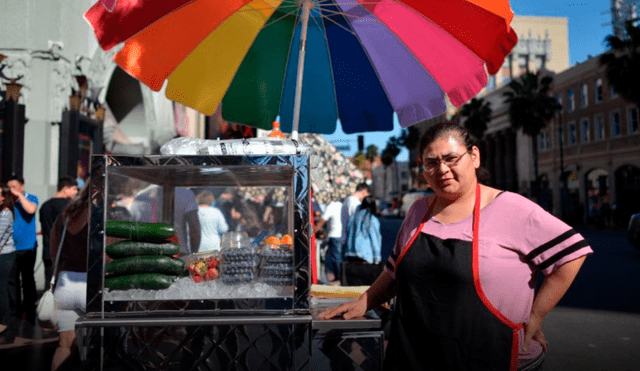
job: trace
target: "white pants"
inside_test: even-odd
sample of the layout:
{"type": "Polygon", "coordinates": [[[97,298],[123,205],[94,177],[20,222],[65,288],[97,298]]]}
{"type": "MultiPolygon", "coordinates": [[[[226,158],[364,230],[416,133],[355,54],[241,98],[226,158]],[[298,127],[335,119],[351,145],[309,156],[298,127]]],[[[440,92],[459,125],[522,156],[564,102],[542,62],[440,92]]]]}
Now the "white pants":
{"type": "Polygon", "coordinates": [[[87,276],[86,272],[61,271],[59,275],[54,293],[54,300],[56,305],[56,309],[58,332],[69,331],[75,331],[75,321],[86,312],[86,304],[87,276]]]}

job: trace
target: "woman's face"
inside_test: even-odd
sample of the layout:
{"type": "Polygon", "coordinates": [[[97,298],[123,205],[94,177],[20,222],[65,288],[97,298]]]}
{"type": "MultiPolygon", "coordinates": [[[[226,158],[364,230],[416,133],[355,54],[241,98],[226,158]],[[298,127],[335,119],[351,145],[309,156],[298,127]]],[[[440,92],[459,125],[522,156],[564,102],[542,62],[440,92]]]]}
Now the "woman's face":
{"type": "Polygon", "coordinates": [[[467,192],[473,191],[476,181],[476,170],[480,165],[479,149],[475,145],[469,154],[460,137],[455,133],[446,133],[437,139],[426,147],[422,155],[423,168],[426,179],[429,185],[439,197],[443,197],[447,199],[455,199],[467,192]]]}

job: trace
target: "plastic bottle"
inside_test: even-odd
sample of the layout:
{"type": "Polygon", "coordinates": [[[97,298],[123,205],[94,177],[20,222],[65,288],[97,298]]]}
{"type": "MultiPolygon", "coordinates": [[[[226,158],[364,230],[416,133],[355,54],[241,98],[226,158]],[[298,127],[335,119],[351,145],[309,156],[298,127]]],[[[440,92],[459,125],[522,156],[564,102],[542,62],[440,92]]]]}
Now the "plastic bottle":
{"type": "Polygon", "coordinates": [[[273,123],[272,130],[269,134],[268,137],[273,138],[280,138],[284,139],[285,137],[284,133],[280,130],[280,124],[278,121],[274,121],[273,123]]]}

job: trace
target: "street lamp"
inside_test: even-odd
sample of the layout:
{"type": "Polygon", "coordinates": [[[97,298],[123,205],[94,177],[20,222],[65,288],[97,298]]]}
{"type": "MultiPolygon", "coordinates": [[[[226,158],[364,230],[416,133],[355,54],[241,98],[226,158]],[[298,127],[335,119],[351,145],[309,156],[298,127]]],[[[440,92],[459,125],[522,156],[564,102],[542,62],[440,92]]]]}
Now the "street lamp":
{"type": "Polygon", "coordinates": [[[567,196],[566,183],[566,178],[564,168],[564,154],[563,147],[564,139],[563,135],[562,114],[562,106],[558,110],[558,123],[559,139],[560,161],[560,199],[561,217],[564,221],[565,215],[565,205],[567,196]]]}

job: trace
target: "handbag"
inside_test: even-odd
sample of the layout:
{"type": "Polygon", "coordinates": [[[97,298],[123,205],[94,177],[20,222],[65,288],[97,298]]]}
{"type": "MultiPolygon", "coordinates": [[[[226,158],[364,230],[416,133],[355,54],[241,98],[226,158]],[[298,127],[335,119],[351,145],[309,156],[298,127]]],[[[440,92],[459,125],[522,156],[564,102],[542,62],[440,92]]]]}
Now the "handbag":
{"type": "Polygon", "coordinates": [[[57,319],[53,292],[55,285],[59,260],[64,240],[66,234],[68,218],[65,221],[61,238],[55,260],[54,269],[50,283],[49,289],[44,292],[38,303],[36,310],[38,321],[41,327],[46,328],[52,328],[56,327],[57,319]]]}

